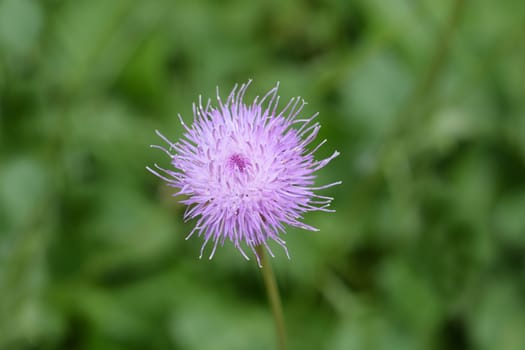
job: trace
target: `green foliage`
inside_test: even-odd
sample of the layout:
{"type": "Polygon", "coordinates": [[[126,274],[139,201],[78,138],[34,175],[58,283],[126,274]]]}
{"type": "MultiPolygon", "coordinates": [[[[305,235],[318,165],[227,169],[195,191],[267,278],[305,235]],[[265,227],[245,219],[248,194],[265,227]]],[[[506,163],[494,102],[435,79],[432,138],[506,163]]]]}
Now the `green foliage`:
{"type": "Polygon", "coordinates": [[[282,99],[301,94],[309,103],[304,114],[320,111],[321,137],[329,140],[318,156],[322,157],[336,148],[343,154],[319,174],[319,183],[343,180],[343,185],[325,192],[336,197],[334,215],[311,213],[305,220],[322,230],[317,233],[290,230],[286,237],[292,257],[290,262],[280,250],[273,262],[282,293],[291,349],[525,349],[525,61],[523,1],[367,1],[293,1],[0,0],[0,349],[269,349],[275,345],[272,321],[258,268],[229,245],[219,250],[212,261],[198,259],[200,239],[183,240],[193,224],[181,222],[184,208],[171,197],[172,190],[143,168],[152,163],[168,164],[167,159],[147,146],[158,142],[153,130],[158,129],[175,140],[182,132],[176,113],[191,119],[191,103],[200,95],[213,98],[216,85],[225,93],[235,84],[254,78],[248,97],[263,93],[280,80],[282,99]]]}

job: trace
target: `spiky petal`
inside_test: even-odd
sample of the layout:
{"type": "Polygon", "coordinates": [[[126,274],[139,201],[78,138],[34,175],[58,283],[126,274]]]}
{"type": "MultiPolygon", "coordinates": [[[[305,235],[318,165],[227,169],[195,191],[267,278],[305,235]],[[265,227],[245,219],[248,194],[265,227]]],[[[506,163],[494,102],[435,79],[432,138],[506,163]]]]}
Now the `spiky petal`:
{"type": "Polygon", "coordinates": [[[203,256],[205,247],[211,242],[213,247],[209,259],[214,256],[217,246],[228,240],[249,260],[242,246],[248,247],[256,257],[260,266],[260,260],[255,247],[262,244],[272,256],[274,256],[267,242],[273,240],[283,247],[289,258],[285,242],[281,237],[287,225],[313,231],[317,229],[302,222],[302,216],[305,212],[314,211],[332,212],[329,206],[333,198],[319,195],[315,191],[338,185],[340,181],[318,187],[314,186],[315,172],[327,164],[340,153],[336,151],[329,157],[321,160],[314,160],[314,152],[327,141],[324,140],[311,150],[308,146],[315,140],[320,128],[319,122],[314,122],[317,114],[302,120],[299,116],[306,102],[299,97],[292,98],[282,110],[278,111],[278,84],[259,101],[257,97],[249,106],[242,101],[250,82],[235,87],[224,103],[221,99],[217,88],[217,106],[212,106],[210,99],[204,107],[201,98],[193,107],[194,120],[190,126],[186,125],[179,114],[179,119],[185,130],[183,137],[174,143],[157,131],[158,135],[168,146],[151,145],[164,151],[171,159],[172,168],[165,169],[155,165],[146,169],[179,190],[174,194],[185,196],[180,202],[187,205],[184,220],[197,219],[196,225],[187,238],[196,233],[205,238],[199,257],[203,256]]]}

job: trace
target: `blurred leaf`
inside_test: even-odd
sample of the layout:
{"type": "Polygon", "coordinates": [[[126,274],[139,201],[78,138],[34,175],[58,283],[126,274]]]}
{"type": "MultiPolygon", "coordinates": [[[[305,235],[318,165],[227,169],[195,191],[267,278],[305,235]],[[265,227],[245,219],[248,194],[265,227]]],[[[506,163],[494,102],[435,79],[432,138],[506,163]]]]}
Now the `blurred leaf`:
{"type": "Polygon", "coordinates": [[[525,217],[523,214],[523,208],[525,208],[525,192],[521,191],[506,195],[497,203],[494,214],[495,228],[499,238],[509,245],[518,247],[525,244],[525,240],[523,240],[523,234],[525,231],[525,217]]]}
{"type": "Polygon", "coordinates": [[[350,74],[346,83],[341,88],[346,97],[344,105],[349,111],[348,115],[353,123],[361,124],[369,136],[376,137],[382,137],[393,124],[394,111],[400,108],[401,104],[408,93],[411,81],[407,71],[392,52],[385,50],[372,56],[358,67],[350,74]]]}
{"type": "Polygon", "coordinates": [[[0,52],[10,57],[15,63],[17,59],[30,55],[35,48],[42,28],[43,16],[40,2],[32,0],[4,0],[0,2],[0,52]]]}
{"type": "Polygon", "coordinates": [[[379,282],[382,288],[386,304],[386,310],[388,310],[396,315],[401,327],[407,327],[415,333],[411,335],[415,340],[421,344],[426,344],[431,334],[435,331],[443,316],[442,305],[437,295],[433,292],[432,287],[424,277],[419,275],[404,261],[385,261],[384,266],[379,275],[379,282]]]}
{"type": "Polygon", "coordinates": [[[507,350],[522,349],[525,345],[525,336],[523,332],[525,325],[525,317],[523,311],[525,307],[522,296],[505,280],[496,280],[489,287],[481,292],[481,298],[476,308],[472,310],[472,327],[475,343],[479,349],[491,349],[495,348],[507,350]]]}
{"type": "Polygon", "coordinates": [[[27,228],[46,206],[50,198],[50,194],[52,190],[52,184],[49,171],[37,160],[31,157],[25,157],[13,158],[11,161],[4,163],[3,169],[0,169],[0,211],[5,220],[2,224],[5,228],[27,228]]]}

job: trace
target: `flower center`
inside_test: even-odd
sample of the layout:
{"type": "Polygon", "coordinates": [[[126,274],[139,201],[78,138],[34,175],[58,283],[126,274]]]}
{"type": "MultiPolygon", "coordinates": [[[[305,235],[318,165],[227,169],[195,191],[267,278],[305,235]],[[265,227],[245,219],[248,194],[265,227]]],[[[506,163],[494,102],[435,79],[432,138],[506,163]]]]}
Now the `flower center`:
{"type": "Polygon", "coordinates": [[[248,159],[246,159],[243,155],[236,153],[231,155],[230,154],[228,161],[228,166],[232,169],[237,169],[241,172],[244,172],[248,164],[248,159]]]}

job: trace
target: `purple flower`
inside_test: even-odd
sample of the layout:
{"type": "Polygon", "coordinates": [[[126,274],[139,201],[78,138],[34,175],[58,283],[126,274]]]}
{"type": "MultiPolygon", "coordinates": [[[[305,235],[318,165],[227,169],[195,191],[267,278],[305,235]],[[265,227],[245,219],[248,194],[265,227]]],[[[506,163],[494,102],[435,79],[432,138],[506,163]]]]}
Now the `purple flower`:
{"type": "Polygon", "coordinates": [[[158,135],[167,143],[168,147],[151,145],[164,151],[171,159],[173,169],[164,169],[155,164],[154,168],[146,167],[149,171],[179,190],[174,196],[182,195],[186,196],[180,202],[187,205],[184,220],[198,219],[195,227],[186,239],[196,232],[204,237],[200,258],[210,240],[213,246],[209,259],[213,257],[218,244],[223,245],[226,240],[230,240],[247,260],[249,259],[242,246],[247,246],[255,255],[260,267],[260,259],[254,247],[262,245],[274,256],[267,242],[270,238],[282,246],[289,257],[285,242],[280,235],[285,233],[285,224],[313,231],[319,230],[301,221],[305,212],[316,211],[334,212],[328,208],[333,198],[315,194],[314,191],[324,189],[341,183],[340,181],[319,187],[314,187],[315,172],[322,168],[338,155],[337,151],[324,160],[314,160],[314,154],[327,140],[322,141],[312,149],[307,148],[317,136],[320,126],[318,122],[312,123],[318,113],[305,119],[298,116],[306,103],[300,97],[292,98],[281,112],[277,111],[279,99],[278,84],[259,101],[257,97],[249,106],[243,100],[249,82],[237,89],[237,84],[224,104],[221,99],[217,88],[217,106],[212,106],[210,100],[203,106],[201,96],[198,105],[193,105],[194,120],[191,126],[186,125],[179,114],[180,121],[185,130],[184,137],[174,144],[156,130],[158,135]]]}

